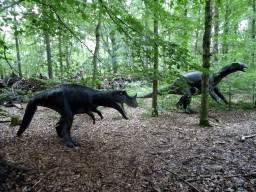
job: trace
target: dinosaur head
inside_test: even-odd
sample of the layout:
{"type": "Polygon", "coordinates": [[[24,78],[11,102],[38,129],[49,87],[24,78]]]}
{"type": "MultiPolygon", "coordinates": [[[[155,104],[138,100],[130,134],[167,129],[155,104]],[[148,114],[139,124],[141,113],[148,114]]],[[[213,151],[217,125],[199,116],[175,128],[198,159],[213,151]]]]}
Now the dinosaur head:
{"type": "Polygon", "coordinates": [[[241,71],[245,72],[245,68],[249,68],[248,67],[246,64],[238,62],[235,62],[231,63],[225,66],[221,69],[218,71],[216,72],[220,74],[226,73],[224,74],[228,73],[229,74],[237,71],[241,71]]]}
{"type": "Polygon", "coordinates": [[[137,93],[136,95],[132,97],[128,95],[126,91],[125,91],[116,90],[112,91],[112,97],[115,104],[119,106],[118,108],[113,107],[116,109],[122,114],[125,119],[128,119],[127,115],[126,117],[126,112],[123,105],[125,102],[128,106],[133,107],[137,107],[138,105],[136,98],[137,98],[137,93]]]}
{"type": "Polygon", "coordinates": [[[231,71],[235,72],[236,71],[241,71],[245,72],[245,68],[249,68],[248,67],[246,64],[238,62],[233,62],[235,63],[231,63],[231,71]]]}

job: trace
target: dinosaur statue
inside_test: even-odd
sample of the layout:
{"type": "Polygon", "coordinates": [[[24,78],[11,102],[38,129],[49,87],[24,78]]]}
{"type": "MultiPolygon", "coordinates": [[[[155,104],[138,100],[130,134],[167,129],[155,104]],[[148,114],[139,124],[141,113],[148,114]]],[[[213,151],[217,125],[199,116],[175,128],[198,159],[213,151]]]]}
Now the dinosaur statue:
{"type": "MultiPolygon", "coordinates": [[[[177,103],[176,106],[178,107],[183,105],[185,112],[189,114],[193,113],[192,109],[187,110],[187,108],[191,101],[191,96],[194,95],[199,95],[201,92],[201,78],[202,72],[195,70],[191,70],[181,75],[185,78],[180,78],[175,82],[165,87],[161,88],[158,90],[158,94],[161,95],[164,93],[173,94],[183,95],[177,103]]],[[[217,86],[217,85],[223,78],[232,73],[239,71],[245,71],[244,68],[249,68],[246,64],[238,62],[234,62],[225,66],[221,69],[219,71],[215,71],[214,74],[210,74],[209,77],[209,92],[211,96],[217,103],[222,104],[219,98],[221,98],[225,103],[229,103],[228,102],[217,86]]],[[[153,96],[153,92],[140,96],[136,97],[139,98],[149,98],[153,96]]]]}

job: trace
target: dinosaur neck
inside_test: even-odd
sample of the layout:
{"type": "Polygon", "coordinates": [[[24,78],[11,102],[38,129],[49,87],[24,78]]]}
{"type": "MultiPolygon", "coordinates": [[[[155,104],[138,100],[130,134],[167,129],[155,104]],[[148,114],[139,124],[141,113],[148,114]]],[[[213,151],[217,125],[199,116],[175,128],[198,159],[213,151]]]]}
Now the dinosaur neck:
{"type": "Polygon", "coordinates": [[[214,77],[214,84],[216,85],[225,77],[230,74],[234,72],[235,71],[232,71],[228,69],[226,70],[222,70],[215,72],[219,75],[215,76],[214,77]]]}

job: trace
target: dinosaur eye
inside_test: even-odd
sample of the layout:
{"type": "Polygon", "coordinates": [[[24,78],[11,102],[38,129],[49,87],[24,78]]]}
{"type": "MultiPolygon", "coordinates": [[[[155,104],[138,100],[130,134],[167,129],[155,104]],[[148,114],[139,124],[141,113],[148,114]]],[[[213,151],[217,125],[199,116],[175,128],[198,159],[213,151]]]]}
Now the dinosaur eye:
{"type": "Polygon", "coordinates": [[[119,93],[122,95],[122,92],[119,93]]]}

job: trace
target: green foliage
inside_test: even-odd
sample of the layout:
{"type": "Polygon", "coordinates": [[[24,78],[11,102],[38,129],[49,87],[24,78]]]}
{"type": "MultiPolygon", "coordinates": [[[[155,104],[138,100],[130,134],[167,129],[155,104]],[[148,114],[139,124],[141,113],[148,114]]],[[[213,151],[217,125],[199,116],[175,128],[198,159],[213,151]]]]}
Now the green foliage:
{"type": "MultiPolygon", "coordinates": [[[[251,2],[245,3],[237,0],[231,1],[224,0],[217,3],[219,19],[219,33],[218,37],[219,51],[216,55],[219,61],[212,61],[212,67],[209,71],[205,71],[201,68],[202,62],[202,38],[204,22],[204,3],[198,0],[188,1],[166,1],[162,0],[157,3],[153,0],[139,1],[118,1],[114,0],[108,1],[88,1],[70,0],[63,2],[59,0],[23,1],[12,8],[5,9],[1,14],[0,23],[0,74],[4,75],[10,73],[10,67],[5,60],[3,51],[5,46],[7,59],[16,71],[18,70],[14,40],[16,35],[19,39],[22,71],[23,77],[30,77],[34,74],[48,74],[48,65],[46,61],[45,44],[44,38],[46,29],[49,29],[51,43],[52,61],[55,81],[76,83],[80,80],[82,84],[94,87],[100,80],[92,81],[93,65],[92,67],[93,51],[95,44],[95,27],[99,20],[102,24],[100,35],[100,51],[97,57],[97,76],[115,77],[115,67],[122,76],[131,75],[135,77],[153,80],[154,71],[152,66],[153,60],[153,48],[156,41],[159,47],[159,65],[157,79],[160,80],[159,87],[174,82],[177,78],[181,78],[181,74],[189,70],[194,69],[209,73],[217,70],[228,63],[238,61],[248,64],[249,68],[246,73],[238,72],[223,80],[220,85],[221,90],[227,95],[230,86],[235,93],[252,95],[252,84],[255,79],[255,51],[256,43],[252,36],[252,20],[254,15],[251,2]],[[159,35],[154,35],[153,30],[153,19],[159,20],[159,35]],[[79,80],[73,78],[80,69],[83,73],[79,80]],[[227,44],[228,51],[224,51],[224,44],[227,44]]],[[[127,89],[130,95],[147,93],[153,90],[149,87],[141,87],[132,83],[127,89]]],[[[16,1],[9,0],[4,2],[1,8],[9,6],[16,1]]],[[[12,95],[7,92],[1,92],[2,96],[0,100],[12,95]]],[[[46,81],[48,87],[53,86],[53,82],[46,81]]],[[[145,81],[141,84],[149,84],[145,81]]]]}
{"type": "Polygon", "coordinates": [[[9,99],[9,97],[13,96],[13,95],[7,88],[4,88],[0,89],[0,105],[2,105],[5,101],[9,99]]]}
{"type": "Polygon", "coordinates": [[[0,117],[4,118],[9,117],[10,117],[10,113],[1,108],[0,109],[0,117]]]}

